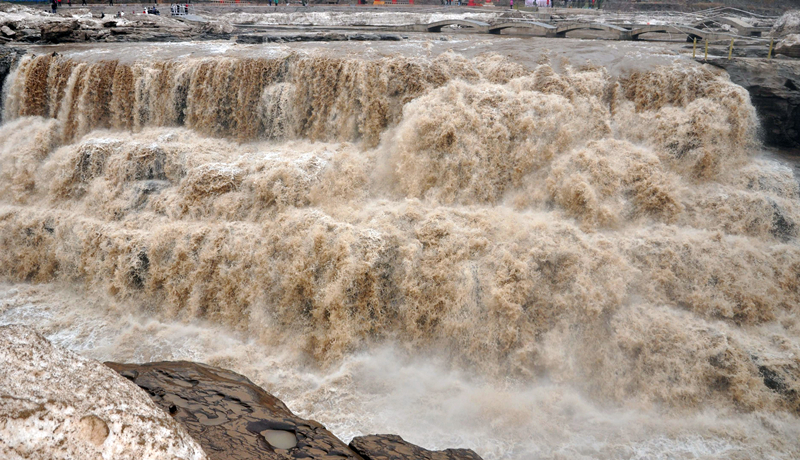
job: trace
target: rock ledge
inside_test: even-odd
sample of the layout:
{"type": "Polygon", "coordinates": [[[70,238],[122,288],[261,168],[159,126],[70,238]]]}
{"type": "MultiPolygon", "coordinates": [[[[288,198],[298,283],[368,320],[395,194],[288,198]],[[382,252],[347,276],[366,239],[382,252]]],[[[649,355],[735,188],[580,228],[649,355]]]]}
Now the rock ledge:
{"type": "Polygon", "coordinates": [[[306,420],[296,416],[279,400],[243,376],[230,371],[197,363],[180,361],[142,364],[123,364],[110,362],[106,364],[147,392],[155,403],[185,427],[192,437],[200,443],[209,458],[223,460],[257,459],[384,460],[481,460],[475,452],[465,449],[450,449],[443,451],[430,451],[406,442],[396,435],[375,435],[354,438],[349,447],[317,422],[306,420]]]}

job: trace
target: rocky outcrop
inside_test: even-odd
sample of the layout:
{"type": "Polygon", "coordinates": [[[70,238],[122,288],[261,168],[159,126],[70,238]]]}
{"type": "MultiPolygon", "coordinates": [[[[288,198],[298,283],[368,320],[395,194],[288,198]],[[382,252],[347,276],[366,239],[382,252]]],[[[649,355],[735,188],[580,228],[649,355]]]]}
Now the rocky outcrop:
{"type": "Polygon", "coordinates": [[[776,45],[775,50],[775,54],[781,54],[789,57],[800,58],[800,34],[793,34],[787,36],[776,45]]]}
{"type": "Polygon", "coordinates": [[[44,460],[75,459],[180,459],[202,460],[206,458],[200,446],[187,434],[186,430],[161,410],[138,388],[101,363],[84,358],[54,345],[31,329],[21,326],[1,326],[0,331],[0,459],[40,459],[44,460]]]}
{"type": "Polygon", "coordinates": [[[708,63],[725,69],[733,82],[746,88],[750,94],[751,100],[758,113],[762,128],[763,139],[766,144],[785,147],[800,147],[800,61],[771,59],[718,59],[709,59],[708,63]]]}
{"type": "Polygon", "coordinates": [[[480,456],[470,449],[448,449],[440,451],[430,451],[407,442],[397,435],[372,435],[354,438],[350,444],[351,448],[367,460],[481,460],[480,456]]]}
{"type": "Polygon", "coordinates": [[[318,423],[297,417],[281,401],[265,391],[243,376],[230,371],[192,362],[164,362],[144,364],[123,364],[110,362],[106,364],[147,392],[155,403],[186,427],[190,434],[199,441],[209,458],[223,460],[265,459],[372,460],[482,460],[475,452],[465,449],[450,449],[443,451],[430,451],[406,442],[394,435],[375,435],[355,438],[349,447],[318,423]]]}
{"type": "Polygon", "coordinates": [[[203,459],[248,460],[262,459],[373,460],[482,460],[475,452],[465,449],[430,451],[406,442],[395,435],[375,435],[355,438],[349,447],[318,423],[297,417],[282,402],[239,374],[202,364],[187,362],[167,362],[142,364],[97,363],[54,345],[30,328],[12,325],[0,327],[0,458],[53,460],[79,458],[111,458],[123,460],[203,459]]]}
{"type": "Polygon", "coordinates": [[[362,458],[317,422],[305,420],[294,415],[282,402],[239,374],[205,365],[188,362],[163,362],[139,365],[111,363],[105,363],[146,391],[155,403],[181,423],[200,444],[211,459],[228,460],[263,459],[295,459],[358,460],[362,458]]]}
{"type": "Polygon", "coordinates": [[[76,21],[67,21],[65,22],[54,22],[45,24],[40,28],[41,32],[41,39],[46,43],[57,43],[63,42],[86,41],[86,35],[80,31],[80,24],[76,21]]]}
{"type": "Polygon", "coordinates": [[[46,14],[42,11],[18,5],[0,4],[0,43],[45,43],[50,44],[92,41],[107,42],[130,41],[166,41],[208,39],[229,39],[231,28],[229,24],[218,22],[195,22],[180,20],[168,16],[131,14],[118,17],[90,15],[88,10],[77,8],[70,10],[70,17],[46,14]]]}
{"type": "Polygon", "coordinates": [[[795,10],[793,11],[789,11],[782,15],[775,23],[771,31],[771,35],[774,37],[782,37],[793,34],[800,34],[800,10],[795,10]]]}

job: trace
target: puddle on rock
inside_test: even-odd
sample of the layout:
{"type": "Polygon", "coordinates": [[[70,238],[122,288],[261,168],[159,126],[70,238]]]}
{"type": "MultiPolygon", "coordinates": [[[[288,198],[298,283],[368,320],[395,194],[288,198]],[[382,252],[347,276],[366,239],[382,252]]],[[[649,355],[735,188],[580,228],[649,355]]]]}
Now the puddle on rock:
{"type": "Polygon", "coordinates": [[[289,449],[294,448],[297,444],[297,439],[295,434],[288,431],[280,430],[265,430],[260,433],[272,447],[279,449],[289,449]]]}

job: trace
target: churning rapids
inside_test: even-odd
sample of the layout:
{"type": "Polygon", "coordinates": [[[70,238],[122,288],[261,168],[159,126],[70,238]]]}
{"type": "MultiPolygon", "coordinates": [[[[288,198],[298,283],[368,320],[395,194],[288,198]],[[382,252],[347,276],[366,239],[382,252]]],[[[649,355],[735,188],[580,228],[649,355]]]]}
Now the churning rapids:
{"type": "Polygon", "coordinates": [[[746,91],[715,70],[686,62],[618,75],[599,65],[524,64],[493,54],[372,57],[290,52],[268,58],[220,56],[114,61],[45,54],[25,56],[6,81],[0,153],[0,323],[31,324],[56,342],[92,358],[125,361],[191,359],[237,370],[277,395],[299,414],[319,420],[346,440],[361,433],[391,432],[429,448],[470,447],[487,459],[580,458],[798,458],[800,452],[800,189],[791,167],[761,154],[757,118],[746,91]]]}

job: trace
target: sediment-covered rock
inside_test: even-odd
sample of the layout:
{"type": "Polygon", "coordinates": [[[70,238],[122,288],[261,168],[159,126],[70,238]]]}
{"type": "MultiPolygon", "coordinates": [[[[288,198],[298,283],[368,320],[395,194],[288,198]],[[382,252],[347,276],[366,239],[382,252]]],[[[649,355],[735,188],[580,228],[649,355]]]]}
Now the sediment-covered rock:
{"type": "Polygon", "coordinates": [[[764,142],[771,145],[790,147],[800,146],[800,61],[788,60],[746,59],[731,59],[718,58],[707,61],[711,64],[725,69],[733,82],[742,86],[748,90],[752,102],[758,113],[763,130],[764,142]]]}
{"type": "Polygon", "coordinates": [[[184,459],[201,460],[207,458],[202,450],[183,428],[148,399],[146,394],[101,363],[84,358],[54,345],[30,328],[14,325],[0,327],[0,459],[40,459],[45,460],[68,459],[184,459]]]}
{"type": "Polygon", "coordinates": [[[358,460],[362,458],[317,422],[305,420],[294,415],[281,401],[254,384],[245,377],[230,371],[190,362],[161,362],[138,365],[113,363],[105,363],[144,389],[158,405],[186,427],[189,432],[201,445],[211,459],[229,460],[250,459],[317,459],[358,460]]]}
{"type": "Polygon", "coordinates": [[[351,448],[367,460],[481,460],[480,456],[470,449],[448,449],[440,451],[431,451],[407,442],[397,435],[368,435],[354,438],[350,444],[351,448]]]}
{"type": "Polygon", "coordinates": [[[775,50],[775,54],[781,54],[790,57],[800,58],[800,34],[793,34],[787,36],[777,44],[775,50]]]}

